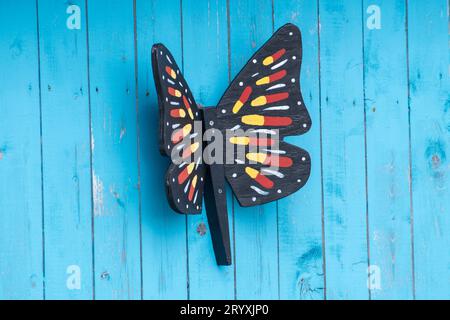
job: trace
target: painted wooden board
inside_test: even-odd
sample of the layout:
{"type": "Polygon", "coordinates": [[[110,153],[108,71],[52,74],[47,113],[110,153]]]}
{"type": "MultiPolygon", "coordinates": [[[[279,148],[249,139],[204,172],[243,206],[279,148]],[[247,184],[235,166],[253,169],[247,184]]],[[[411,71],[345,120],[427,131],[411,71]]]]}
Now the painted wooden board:
{"type": "Polygon", "coordinates": [[[326,299],[368,299],[367,275],[368,259],[366,235],[366,219],[365,154],[364,123],[362,33],[361,3],[350,0],[338,0],[336,1],[320,1],[319,7],[320,27],[320,54],[322,133],[322,149],[325,237],[326,279],[326,299]]]}
{"type": "Polygon", "coordinates": [[[318,28],[317,1],[299,1],[295,2],[278,0],[274,2],[274,16],[275,30],[287,22],[291,22],[297,25],[302,32],[303,56],[300,85],[306,106],[312,119],[312,128],[305,135],[287,138],[287,142],[292,143],[308,151],[312,159],[311,174],[307,184],[301,190],[286,198],[278,201],[279,257],[279,287],[281,299],[324,299],[324,272],[322,244],[322,207],[321,184],[320,149],[321,144],[320,137],[319,82],[318,38],[318,28]]]}
{"type": "MultiPolygon", "coordinates": [[[[227,87],[229,70],[228,55],[227,5],[225,1],[197,0],[183,1],[182,13],[183,17],[183,72],[198,104],[205,106],[215,106],[227,87]],[[197,37],[200,33],[203,37],[197,37]]],[[[234,299],[234,266],[218,266],[214,254],[210,232],[205,210],[199,215],[192,215],[188,217],[189,280],[190,299],[234,299]],[[215,288],[209,291],[205,288],[215,288]]],[[[231,191],[228,187],[227,191],[230,237],[232,237],[232,200],[231,191]]]]}
{"type": "Polygon", "coordinates": [[[367,146],[368,219],[370,263],[370,286],[372,299],[389,299],[393,298],[408,299],[413,298],[413,289],[410,194],[409,189],[409,136],[406,34],[405,28],[406,10],[405,1],[363,1],[364,21],[364,82],[367,146]],[[387,79],[396,79],[395,83],[387,79]]]}
{"type": "Polygon", "coordinates": [[[447,249],[450,244],[450,219],[449,215],[450,205],[450,166],[448,157],[450,152],[450,117],[449,32],[448,28],[449,14],[449,3],[444,0],[430,2],[413,0],[408,0],[409,77],[411,120],[411,146],[414,237],[414,256],[416,299],[450,299],[450,253],[447,249]]]}
{"type": "Polygon", "coordinates": [[[0,149],[0,299],[42,299],[44,295],[43,270],[43,241],[41,176],[39,70],[37,23],[36,6],[34,2],[18,2],[10,0],[0,2],[0,27],[2,31],[0,40],[0,149]]]}
{"type": "MultiPolygon", "coordinates": [[[[236,299],[278,299],[278,252],[277,213],[276,202],[256,207],[242,208],[235,199],[234,204],[235,259],[236,277],[236,299]]],[[[229,4],[230,24],[230,49],[231,79],[237,74],[256,50],[270,37],[273,31],[272,14],[272,2],[267,0],[262,1],[250,0],[252,1],[231,0],[229,4]]]]}
{"type": "Polygon", "coordinates": [[[44,199],[45,263],[46,299],[89,299],[93,297],[93,287],[92,226],[91,175],[90,159],[91,155],[89,130],[90,126],[88,89],[86,36],[87,32],[84,1],[75,1],[69,5],[62,2],[56,5],[53,1],[39,0],[39,31],[42,96],[43,183],[44,199]]]}
{"type": "Polygon", "coordinates": [[[156,94],[151,66],[151,47],[154,43],[163,42],[171,51],[180,64],[182,60],[181,17],[180,1],[176,0],[166,1],[149,1],[137,0],[136,6],[138,85],[139,151],[142,218],[142,245],[143,299],[186,299],[188,295],[187,268],[186,216],[175,213],[168,205],[164,187],[164,181],[165,171],[168,167],[168,160],[160,155],[158,144],[159,117],[156,94]]]}
{"type": "Polygon", "coordinates": [[[448,199],[450,105],[448,1],[400,0],[230,1],[156,0],[117,1],[93,0],[54,4],[47,0],[14,2],[7,0],[0,2],[0,298],[6,299],[128,299],[205,298],[244,299],[369,299],[449,299],[450,274],[448,199]],[[229,220],[234,242],[233,267],[216,266],[205,215],[188,217],[174,213],[168,206],[162,184],[167,161],[158,152],[157,132],[158,114],[150,62],[151,44],[163,41],[176,56],[199,103],[215,106],[229,82],[261,44],[286,21],[298,24],[303,36],[302,92],[314,125],[304,136],[288,138],[290,142],[309,151],[313,160],[311,177],[307,185],[293,196],[265,206],[242,209],[228,189],[229,220]],[[381,26],[377,28],[374,6],[381,8],[381,26]],[[73,14],[80,8],[80,29],[73,14]]]}
{"type": "Polygon", "coordinates": [[[92,148],[92,174],[94,218],[95,299],[141,299],[141,266],[139,189],[137,153],[137,135],[135,59],[134,42],[134,16],[133,3],[127,2],[93,1],[88,3],[89,54],[90,79],[92,148]]]}

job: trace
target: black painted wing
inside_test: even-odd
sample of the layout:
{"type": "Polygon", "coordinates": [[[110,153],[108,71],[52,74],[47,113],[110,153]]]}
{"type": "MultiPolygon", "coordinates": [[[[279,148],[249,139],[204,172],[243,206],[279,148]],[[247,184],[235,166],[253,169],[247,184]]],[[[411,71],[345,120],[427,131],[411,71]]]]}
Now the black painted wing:
{"type": "Polygon", "coordinates": [[[174,154],[179,154],[178,161],[173,161],[166,173],[166,189],[169,202],[174,210],[181,213],[200,213],[201,209],[205,174],[205,168],[201,160],[202,152],[202,132],[195,132],[195,121],[201,121],[201,114],[190,90],[174,58],[167,48],[161,44],[157,44],[152,47],[152,61],[153,73],[157,92],[160,116],[159,140],[161,153],[170,157],[174,154]]]}
{"type": "Polygon", "coordinates": [[[267,43],[258,50],[232,82],[218,104],[217,113],[221,129],[235,131],[235,136],[226,138],[229,147],[234,146],[235,150],[227,160],[225,167],[225,175],[242,207],[262,204],[282,198],[301,188],[309,178],[311,163],[309,155],[306,151],[282,141],[285,136],[302,134],[310,129],[311,120],[304,103],[300,89],[300,70],[302,57],[301,32],[295,25],[287,24],[278,30],[267,43]],[[244,152],[239,152],[239,148],[245,148],[244,152]]]}

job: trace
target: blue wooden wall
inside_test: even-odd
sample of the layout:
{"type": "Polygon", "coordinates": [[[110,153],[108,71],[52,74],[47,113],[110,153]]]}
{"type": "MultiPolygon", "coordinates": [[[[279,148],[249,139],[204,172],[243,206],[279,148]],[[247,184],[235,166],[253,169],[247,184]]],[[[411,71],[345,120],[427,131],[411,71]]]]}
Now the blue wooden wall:
{"type": "Polygon", "coordinates": [[[1,0],[0,5],[0,299],[206,299],[413,299],[450,298],[450,104],[449,3],[445,0],[120,0],[1,0]],[[242,209],[230,193],[228,200],[234,263],[231,267],[216,266],[205,214],[187,217],[173,213],[166,202],[162,179],[168,162],[159,155],[156,139],[158,116],[149,52],[154,42],[165,42],[179,62],[199,104],[215,105],[229,82],[255,50],[280,26],[287,22],[296,23],[303,32],[304,58],[301,79],[304,96],[314,124],[306,135],[288,140],[308,150],[312,158],[312,175],[306,187],[290,197],[268,205],[242,209]]]}

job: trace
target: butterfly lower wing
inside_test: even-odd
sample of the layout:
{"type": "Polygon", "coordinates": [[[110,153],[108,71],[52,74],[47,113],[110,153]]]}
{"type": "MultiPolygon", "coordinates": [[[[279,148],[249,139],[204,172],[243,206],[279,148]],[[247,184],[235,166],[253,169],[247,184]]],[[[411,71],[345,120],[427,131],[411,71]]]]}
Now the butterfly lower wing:
{"type": "Polygon", "coordinates": [[[196,132],[195,120],[201,122],[201,115],[190,90],[174,58],[168,49],[161,44],[157,44],[152,47],[152,60],[153,72],[158,98],[160,121],[159,139],[160,143],[160,152],[164,155],[171,157],[172,162],[166,174],[166,189],[169,202],[174,210],[181,213],[200,213],[202,201],[205,171],[205,167],[201,162],[201,133],[196,132]]]}
{"type": "Polygon", "coordinates": [[[222,130],[234,132],[234,137],[226,138],[228,144],[244,147],[244,152],[231,152],[233,158],[227,160],[225,170],[227,179],[242,206],[250,206],[262,204],[282,198],[294,192],[304,186],[310,174],[311,163],[309,154],[304,150],[282,141],[285,136],[303,134],[311,128],[311,121],[300,90],[300,72],[302,56],[301,33],[295,25],[287,24],[281,28],[255,53],[229,86],[218,105],[217,114],[222,130]]]}
{"type": "Polygon", "coordinates": [[[281,141],[270,147],[261,146],[255,149],[247,148],[241,153],[234,153],[236,157],[234,164],[229,164],[225,165],[225,171],[226,177],[232,188],[241,206],[252,206],[266,203],[283,198],[302,188],[306,183],[310,175],[311,167],[311,160],[308,152],[300,148],[285,142],[281,141]],[[240,160],[237,158],[245,159],[245,163],[240,160]]]}
{"type": "Polygon", "coordinates": [[[171,164],[166,174],[166,190],[170,206],[176,211],[182,213],[187,213],[196,214],[201,213],[205,174],[205,165],[194,162],[191,163],[171,164]]]}

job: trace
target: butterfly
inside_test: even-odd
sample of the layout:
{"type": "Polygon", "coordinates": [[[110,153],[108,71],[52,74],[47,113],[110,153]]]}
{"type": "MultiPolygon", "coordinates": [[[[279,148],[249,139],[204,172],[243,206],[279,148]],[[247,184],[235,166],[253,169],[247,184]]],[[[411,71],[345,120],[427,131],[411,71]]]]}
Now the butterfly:
{"type": "Polygon", "coordinates": [[[311,128],[311,121],[300,90],[300,73],[302,58],[301,31],[294,24],[286,24],[275,32],[271,38],[254,54],[230,84],[216,107],[203,108],[198,105],[172,54],[163,44],[155,44],[152,48],[152,67],[158,99],[160,121],[159,136],[160,151],[163,155],[173,157],[165,177],[166,194],[170,205],[176,212],[187,214],[201,214],[203,197],[218,265],[231,265],[231,259],[225,188],[225,178],[241,206],[260,205],[286,197],[305,185],[310,175],[311,160],[307,151],[283,141],[284,137],[303,134],[311,128]],[[219,155],[219,161],[208,163],[202,147],[211,145],[203,136],[207,129],[218,133],[227,155],[219,155]],[[195,129],[197,123],[202,125],[200,131],[195,129]],[[175,153],[178,157],[176,161],[172,160],[175,153]]]}

